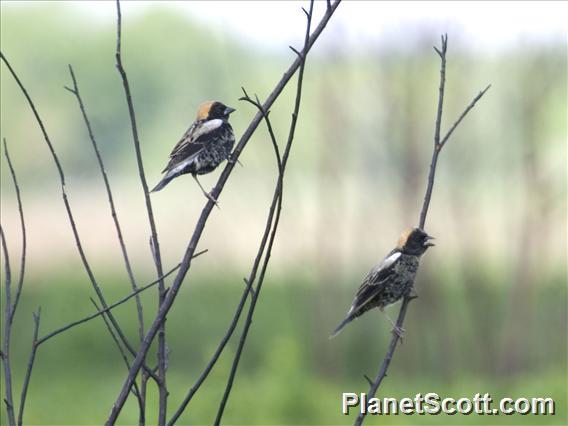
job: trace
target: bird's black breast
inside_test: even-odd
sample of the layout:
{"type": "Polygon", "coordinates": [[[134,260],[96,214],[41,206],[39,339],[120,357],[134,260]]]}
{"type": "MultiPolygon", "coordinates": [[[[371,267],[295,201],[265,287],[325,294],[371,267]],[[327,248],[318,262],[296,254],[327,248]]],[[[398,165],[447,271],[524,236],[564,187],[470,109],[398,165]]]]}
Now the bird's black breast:
{"type": "MultiPolygon", "coordinates": [[[[228,158],[232,150],[235,140],[232,128],[229,123],[224,123],[223,125],[208,134],[207,140],[204,144],[204,149],[198,153],[195,163],[195,169],[194,173],[203,174],[211,172],[222,162],[228,158]]],[[[198,141],[203,138],[201,136],[198,141]]]]}
{"type": "Polygon", "coordinates": [[[416,256],[402,254],[394,266],[393,267],[393,272],[387,281],[385,281],[381,294],[377,298],[377,302],[376,306],[384,307],[390,304],[395,303],[411,290],[419,264],[419,258],[416,256]]]}

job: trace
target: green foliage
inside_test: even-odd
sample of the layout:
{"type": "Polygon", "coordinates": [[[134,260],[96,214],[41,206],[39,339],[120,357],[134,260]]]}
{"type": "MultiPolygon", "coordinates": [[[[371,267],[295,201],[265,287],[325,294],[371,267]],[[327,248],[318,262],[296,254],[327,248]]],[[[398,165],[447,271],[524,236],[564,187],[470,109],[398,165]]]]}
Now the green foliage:
{"type": "MultiPolygon", "coordinates": [[[[246,420],[247,424],[348,424],[354,420],[341,415],[341,392],[365,392],[368,386],[362,375],[374,375],[388,341],[390,326],[383,314],[373,313],[356,321],[334,340],[327,339],[352,295],[350,289],[340,289],[334,306],[321,306],[324,310],[319,313],[313,301],[321,294],[311,283],[294,279],[291,273],[284,281],[269,279],[266,286],[228,408],[226,422],[231,425],[246,420]]],[[[553,397],[556,401],[558,415],[545,417],[521,416],[478,417],[459,416],[459,424],[563,424],[566,420],[566,391],[563,373],[566,368],[566,335],[558,335],[559,315],[565,320],[566,288],[561,283],[551,284],[550,290],[558,296],[550,299],[546,289],[538,292],[539,303],[533,326],[542,332],[543,337],[527,334],[520,340],[519,351],[530,354],[536,346],[543,348],[537,356],[528,356],[521,367],[513,372],[499,366],[503,358],[502,348],[493,345],[501,339],[503,330],[496,322],[483,327],[484,314],[493,310],[482,304],[489,299],[498,305],[506,304],[507,295],[490,283],[483,284],[473,300],[463,300],[463,295],[441,279],[422,283],[421,295],[409,312],[406,339],[399,349],[380,395],[401,398],[434,391],[443,397],[460,397],[489,392],[494,399],[504,397],[553,397]],[[461,308],[464,304],[475,308],[474,318],[465,320],[461,308]],[[433,313],[437,305],[445,307],[443,315],[433,313]],[[428,304],[431,300],[437,300],[435,307],[428,304]]],[[[26,416],[28,424],[97,424],[102,423],[127,371],[101,319],[80,326],[40,346],[31,386],[26,416]]],[[[231,319],[242,289],[236,273],[211,281],[203,279],[184,288],[168,320],[170,409],[176,408],[209,359],[231,319]]],[[[49,287],[30,282],[17,319],[19,325],[13,355],[16,377],[21,379],[28,353],[32,327],[30,311],[38,305],[42,306],[41,335],[92,311],[85,281],[54,276],[49,287]]],[[[181,424],[207,424],[212,422],[229,370],[238,339],[233,338],[217,365],[182,417],[181,424]]],[[[456,416],[402,416],[379,418],[370,422],[400,424],[456,424],[456,416]]],[[[136,336],[135,306],[131,303],[116,309],[117,317],[130,336],[136,336]]],[[[137,422],[137,407],[132,397],[120,420],[125,423],[137,422]]],[[[109,301],[119,299],[127,290],[111,287],[106,294],[109,301]]],[[[156,415],[155,397],[149,396],[149,419],[156,415]]],[[[147,320],[151,318],[151,295],[145,296],[147,320]]],[[[154,350],[148,361],[154,363],[154,350]]]]}

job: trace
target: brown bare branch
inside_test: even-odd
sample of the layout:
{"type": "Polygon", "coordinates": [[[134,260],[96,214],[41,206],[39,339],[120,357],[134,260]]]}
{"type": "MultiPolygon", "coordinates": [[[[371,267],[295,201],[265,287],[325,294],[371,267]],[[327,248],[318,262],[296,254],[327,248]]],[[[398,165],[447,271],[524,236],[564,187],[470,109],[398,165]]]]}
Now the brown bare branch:
{"type": "MultiPolygon", "coordinates": [[[[214,205],[214,201],[208,200],[202,211],[185,252],[181,265],[172,285],[159,309],[155,318],[148,330],[128,375],[107,419],[106,424],[111,425],[115,423],[121,410],[128,396],[128,391],[142,365],[151,344],[175,300],[181,286],[191,266],[191,261],[214,205]]],[[[212,199],[218,200],[221,193],[240,155],[254,132],[263,118],[262,112],[258,112],[253,119],[243,134],[232,155],[233,161],[228,161],[216,185],[211,192],[212,199]]],[[[262,105],[267,112],[279,96],[289,81],[299,68],[303,61],[297,57],[262,105]]],[[[320,36],[339,5],[341,0],[337,0],[325,14],[309,38],[306,54],[320,36]]]]}
{"type": "MultiPolygon", "coordinates": [[[[72,66],[68,65],[73,84],[73,89],[66,87],[76,98],[93,148],[104,184],[112,217],[125,266],[131,285],[133,291],[137,291],[137,286],[132,269],[115,206],[114,199],[108,177],[105,168],[103,160],[101,155],[83,101],[81,97],[78,84],[72,66]]],[[[143,309],[140,297],[137,293],[136,300],[139,328],[139,335],[141,341],[144,335],[143,309]]]]}
{"type": "Polygon", "coordinates": [[[267,110],[259,108],[267,124],[278,165],[278,178],[274,191],[273,200],[270,207],[266,227],[248,282],[254,282],[259,263],[266,248],[266,252],[257,285],[251,298],[249,309],[237,349],[225,391],[216,416],[215,425],[220,424],[232,387],[250,328],[270,258],[281,214],[283,191],[283,179],[289,155],[294,138],[301,101],[305,64],[305,60],[307,56],[313,12],[314,0],[310,0],[309,12],[302,8],[307,18],[304,45],[302,53],[298,55],[302,60],[298,73],[295,102],[287,141],[283,158],[280,160],[280,151],[269,119],[267,110]],[[268,244],[265,242],[270,232],[270,238],[268,244]]]}
{"type": "Polygon", "coordinates": [[[38,337],[40,321],[41,308],[38,308],[37,312],[33,312],[34,324],[34,329],[31,352],[30,353],[30,357],[27,365],[26,372],[22,388],[19,408],[18,421],[18,426],[22,426],[26,399],[32,372],[33,368],[38,347],[36,343],[38,337]]]}
{"type": "MultiPolygon", "coordinates": [[[[121,77],[131,125],[132,134],[140,180],[143,192],[151,234],[152,246],[154,251],[153,256],[158,278],[163,275],[161,256],[158,238],[149,191],[145,175],[139,138],[133,102],[131,92],[127,75],[122,63],[121,45],[122,37],[121,31],[122,21],[120,1],[116,0],[117,14],[117,39],[116,52],[115,56],[117,69],[121,77]]],[[[160,379],[159,386],[159,402],[158,425],[161,426],[165,425],[167,404],[166,373],[166,354],[165,331],[165,324],[161,321],[158,338],[158,375],[160,379]]],[[[165,298],[165,289],[163,280],[158,282],[158,307],[161,306],[165,298]]]]}
{"type": "Polygon", "coordinates": [[[23,287],[23,284],[25,272],[27,248],[27,235],[24,217],[23,207],[20,190],[17,178],[8,150],[6,139],[3,139],[4,147],[4,152],[10,172],[16,195],[20,222],[22,241],[22,250],[20,260],[20,268],[18,282],[16,286],[16,294],[11,308],[10,325],[12,324],[23,287]]]}
{"type": "MultiPolygon", "coordinates": [[[[441,60],[440,71],[440,80],[437,115],[436,116],[433,151],[428,180],[427,187],[419,220],[419,227],[424,229],[427,214],[432,194],[438,157],[445,144],[455,129],[476,103],[485,93],[489,89],[490,85],[477,95],[460,116],[443,139],[440,139],[443,108],[443,102],[445,87],[446,59],[447,47],[447,35],[442,35],[441,40],[441,49],[434,47],[441,60]]],[[[400,338],[398,333],[393,333],[389,346],[378,373],[367,394],[369,398],[373,398],[386,375],[389,366],[400,338]]],[[[398,329],[402,328],[409,302],[416,297],[408,294],[403,299],[396,323],[398,329]]],[[[364,420],[364,415],[360,413],[355,422],[355,426],[360,426],[364,420]]]]}
{"type": "MultiPolygon", "coordinates": [[[[0,52],[0,57],[8,69],[27,101],[34,115],[42,133],[57,170],[60,182],[62,196],[67,216],[69,220],[75,243],[80,256],[81,261],[93,288],[102,306],[106,308],[107,304],[101,289],[95,277],[84,251],[75,220],[66,191],[65,179],[65,175],[57,154],[54,148],[37,109],[27,90],[3,53],[0,52]]],[[[121,340],[125,346],[133,356],[136,352],[126,337],[118,323],[110,311],[108,313],[109,319],[121,340]]],[[[151,373],[150,369],[145,364],[141,367],[151,373]]],[[[151,376],[156,379],[158,378],[152,372],[151,376]]]]}
{"type": "Polygon", "coordinates": [[[5,398],[4,400],[7,409],[8,421],[11,425],[15,425],[15,418],[13,401],[13,397],[10,356],[10,344],[11,330],[10,321],[12,305],[11,298],[11,271],[7,244],[4,232],[0,224],[0,235],[1,243],[4,254],[5,292],[5,306],[4,329],[2,339],[2,347],[1,358],[4,369],[5,398]]]}

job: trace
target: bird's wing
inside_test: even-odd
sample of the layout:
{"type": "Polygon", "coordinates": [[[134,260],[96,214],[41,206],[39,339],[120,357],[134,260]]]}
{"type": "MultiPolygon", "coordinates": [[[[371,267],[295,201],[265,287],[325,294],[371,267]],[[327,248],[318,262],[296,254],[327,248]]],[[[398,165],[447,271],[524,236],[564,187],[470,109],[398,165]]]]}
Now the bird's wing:
{"type": "Polygon", "coordinates": [[[222,120],[218,119],[202,121],[194,122],[175,146],[170,154],[170,159],[167,166],[162,172],[163,173],[173,168],[181,162],[184,161],[197,154],[204,148],[211,139],[206,136],[208,136],[222,125],[222,120]]]}
{"type": "Polygon", "coordinates": [[[354,317],[377,295],[384,289],[386,283],[392,276],[395,272],[395,266],[401,255],[400,251],[393,250],[382,262],[374,267],[365,278],[358,290],[352,305],[347,315],[354,317]]]}

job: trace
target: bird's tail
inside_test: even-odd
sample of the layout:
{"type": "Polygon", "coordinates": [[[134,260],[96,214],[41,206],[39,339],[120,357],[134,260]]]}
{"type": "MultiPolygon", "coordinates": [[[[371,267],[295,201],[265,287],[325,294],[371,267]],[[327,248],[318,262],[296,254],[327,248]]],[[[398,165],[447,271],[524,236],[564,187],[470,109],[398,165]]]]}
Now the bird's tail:
{"type": "Polygon", "coordinates": [[[348,315],[338,326],[329,337],[331,339],[338,335],[340,332],[345,326],[346,325],[353,320],[353,317],[350,315],[348,315]]]}
{"type": "Polygon", "coordinates": [[[167,173],[160,181],[150,192],[155,192],[159,191],[165,187],[175,176],[169,176],[167,173]]]}

